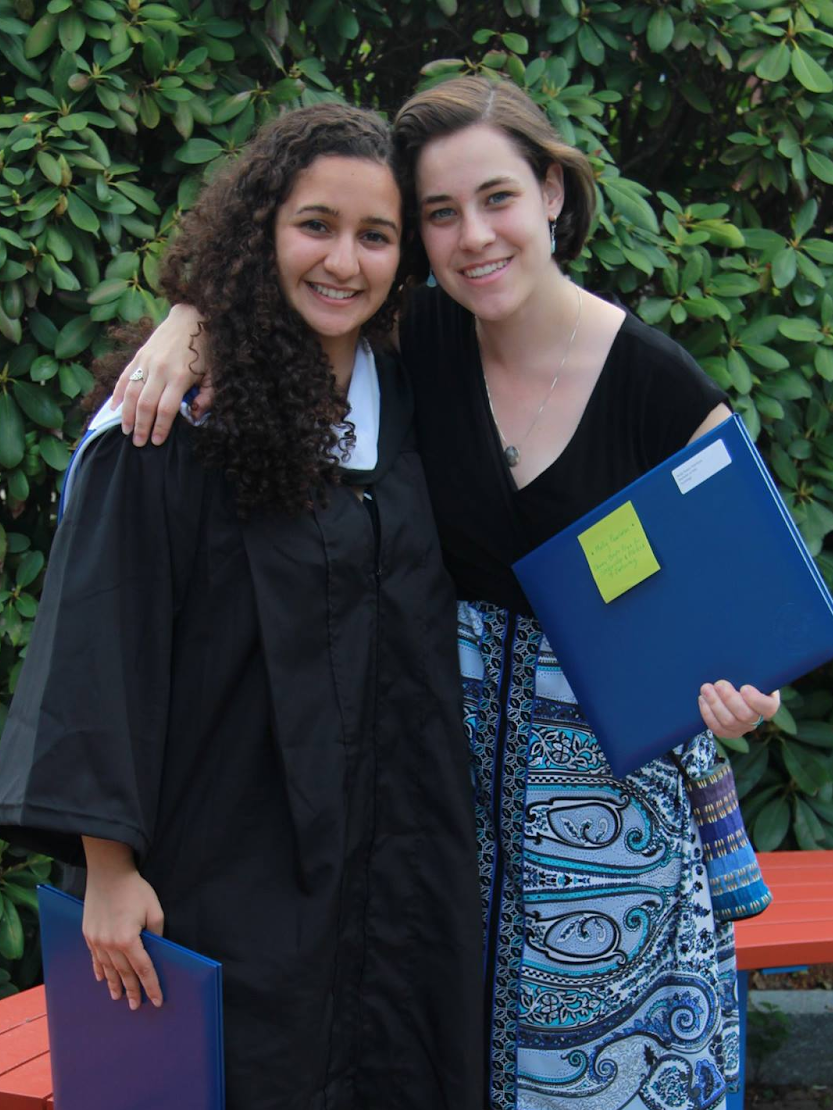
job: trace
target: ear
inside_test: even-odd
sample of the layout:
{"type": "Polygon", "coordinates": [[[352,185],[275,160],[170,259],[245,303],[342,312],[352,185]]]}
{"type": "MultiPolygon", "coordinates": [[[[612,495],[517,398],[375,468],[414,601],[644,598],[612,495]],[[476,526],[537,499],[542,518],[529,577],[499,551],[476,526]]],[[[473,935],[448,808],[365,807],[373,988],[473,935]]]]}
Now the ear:
{"type": "Polygon", "coordinates": [[[564,202],[564,178],[562,165],[556,163],[550,163],[542,185],[542,194],[549,220],[557,219],[561,212],[564,202]]]}

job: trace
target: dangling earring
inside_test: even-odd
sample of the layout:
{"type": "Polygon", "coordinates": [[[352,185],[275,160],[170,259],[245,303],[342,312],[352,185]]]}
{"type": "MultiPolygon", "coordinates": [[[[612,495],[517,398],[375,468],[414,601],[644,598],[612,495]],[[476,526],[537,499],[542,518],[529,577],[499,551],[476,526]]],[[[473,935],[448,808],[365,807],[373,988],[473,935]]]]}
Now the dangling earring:
{"type": "Polygon", "coordinates": [[[557,243],[556,234],[556,220],[552,218],[549,223],[551,253],[553,256],[556,252],[557,243]]]}
{"type": "Polygon", "coordinates": [[[430,268],[428,277],[426,281],[426,285],[431,288],[437,287],[437,281],[432,268],[430,268]]]}

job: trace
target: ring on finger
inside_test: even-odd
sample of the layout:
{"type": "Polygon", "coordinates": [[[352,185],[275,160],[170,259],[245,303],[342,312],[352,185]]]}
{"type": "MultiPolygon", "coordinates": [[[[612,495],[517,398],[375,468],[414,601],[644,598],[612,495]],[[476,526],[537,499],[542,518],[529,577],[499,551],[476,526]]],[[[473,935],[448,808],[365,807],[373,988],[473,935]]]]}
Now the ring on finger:
{"type": "Polygon", "coordinates": [[[134,382],[140,381],[144,381],[145,377],[144,370],[139,365],[129,376],[129,381],[134,382]]]}

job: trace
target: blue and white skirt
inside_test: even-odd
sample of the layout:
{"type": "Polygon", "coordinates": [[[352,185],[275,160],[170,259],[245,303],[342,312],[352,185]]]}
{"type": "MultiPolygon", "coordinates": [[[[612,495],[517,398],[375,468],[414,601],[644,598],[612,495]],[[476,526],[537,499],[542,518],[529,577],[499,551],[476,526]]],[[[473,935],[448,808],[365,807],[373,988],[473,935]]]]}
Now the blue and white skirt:
{"type": "MultiPolygon", "coordinates": [[[[459,642],[466,715],[475,784],[485,938],[486,1017],[489,1046],[488,1106],[493,1110],[625,1110],[723,1110],[727,1087],[737,1079],[739,1039],[732,925],[715,927],[699,836],[681,778],[670,760],[659,759],[619,781],[614,777],[537,622],[484,603],[463,602],[459,608],[459,642]]],[[[691,771],[703,770],[714,760],[714,742],[705,732],[692,740],[681,753],[691,771]]]]}

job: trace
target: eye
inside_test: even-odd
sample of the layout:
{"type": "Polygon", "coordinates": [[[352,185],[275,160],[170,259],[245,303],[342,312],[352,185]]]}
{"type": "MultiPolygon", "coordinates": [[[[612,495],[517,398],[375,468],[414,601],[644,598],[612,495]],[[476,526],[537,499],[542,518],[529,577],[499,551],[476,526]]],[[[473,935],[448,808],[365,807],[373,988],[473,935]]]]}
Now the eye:
{"type": "Polygon", "coordinates": [[[444,207],[427,212],[427,219],[432,222],[442,222],[451,218],[454,214],[454,209],[449,207],[444,207]]]}
{"type": "Polygon", "coordinates": [[[319,233],[328,231],[328,227],[322,220],[313,218],[303,221],[300,225],[302,228],[316,233],[319,233]]]}
{"type": "Polygon", "coordinates": [[[498,205],[512,198],[513,194],[510,192],[503,190],[488,195],[487,204],[494,205],[498,205]]]}
{"type": "Polygon", "coordinates": [[[364,240],[372,245],[385,245],[389,244],[391,240],[387,234],[376,229],[365,231],[362,236],[364,240]]]}

